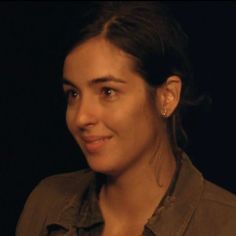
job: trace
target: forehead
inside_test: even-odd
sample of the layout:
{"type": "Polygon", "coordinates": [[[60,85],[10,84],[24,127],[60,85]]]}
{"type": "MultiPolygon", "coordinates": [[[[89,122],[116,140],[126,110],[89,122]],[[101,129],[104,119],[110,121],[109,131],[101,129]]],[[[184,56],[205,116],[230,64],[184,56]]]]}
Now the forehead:
{"type": "Polygon", "coordinates": [[[136,73],[134,69],[135,63],[134,59],[129,55],[103,38],[96,37],[89,40],[75,48],[74,48],[66,58],[64,63],[63,74],[64,77],[70,79],[82,78],[87,79],[97,77],[101,77],[106,74],[110,74],[119,77],[123,77],[128,78],[136,73]]]}

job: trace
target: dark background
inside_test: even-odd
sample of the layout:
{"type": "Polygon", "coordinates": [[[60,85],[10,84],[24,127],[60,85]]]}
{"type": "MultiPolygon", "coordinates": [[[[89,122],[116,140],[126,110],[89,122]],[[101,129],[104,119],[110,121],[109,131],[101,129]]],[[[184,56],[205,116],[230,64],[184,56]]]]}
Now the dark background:
{"type": "MultiPolygon", "coordinates": [[[[0,2],[0,36],[1,116],[2,120],[1,124],[0,175],[1,183],[0,194],[1,235],[14,235],[15,225],[27,196],[40,179],[53,174],[81,169],[85,166],[81,152],[66,129],[64,117],[65,107],[60,82],[62,59],[64,47],[68,40],[65,33],[75,26],[79,28],[81,22],[78,17],[81,12],[86,12],[89,6],[84,3],[66,2],[12,2],[6,3],[0,2]]],[[[224,1],[186,2],[167,2],[190,38],[190,51],[195,73],[195,87],[199,94],[207,94],[213,99],[210,106],[205,103],[200,106],[189,109],[184,120],[184,125],[189,137],[189,144],[186,150],[193,162],[203,173],[205,177],[232,192],[236,193],[235,152],[235,104],[236,30],[236,3],[224,1]]]]}

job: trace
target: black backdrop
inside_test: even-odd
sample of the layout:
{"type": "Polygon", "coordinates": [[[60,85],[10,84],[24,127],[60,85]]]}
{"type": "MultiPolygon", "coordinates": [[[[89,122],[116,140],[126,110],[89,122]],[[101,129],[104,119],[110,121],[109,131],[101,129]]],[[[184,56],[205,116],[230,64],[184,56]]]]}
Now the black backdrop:
{"type": "MultiPolygon", "coordinates": [[[[1,211],[1,235],[14,235],[15,225],[27,196],[40,179],[53,174],[81,169],[86,166],[81,153],[66,128],[64,117],[65,107],[60,85],[61,67],[64,46],[67,42],[65,35],[72,24],[78,27],[80,23],[76,16],[88,9],[87,4],[72,2],[67,3],[33,2],[1,2],[0,7],[0,31],[1,111],[1,132],[0,166],[1,192],[0,197],[1,211]]],[[[232,2],[201,1],[185,2],[181,1],[168,3],[190,38],[190,50],[195,72],[195,86],[200,94],[206,93],[212,97],[212,106],[204,104],[195,108],[191,108],[184,119],[184,125],[189,137],[189,144],[186,150],[193,162],[203,173],[205,177],[232,192],[236,193],[236,176],[234,162],[235,130],[235,82],[236,32],[235,28],[236,18],[236,4],[232,2]]]]}

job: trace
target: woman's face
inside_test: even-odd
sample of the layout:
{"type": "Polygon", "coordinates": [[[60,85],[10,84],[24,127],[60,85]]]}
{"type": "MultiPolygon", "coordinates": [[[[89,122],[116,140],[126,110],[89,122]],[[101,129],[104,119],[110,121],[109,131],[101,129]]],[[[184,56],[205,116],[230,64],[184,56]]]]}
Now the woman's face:
{"type": "Polygon", "coordinates": [[[133,69],[133,60],[124,52],[101,38],[94,38],[87,41],[73,50],[65,59],[63,76],[64,80],[63,88],[68,97],[68,102],[66,116],[67,124],[70,131],[82,150],[90,167],[95,171],[106,174],[115,175],[121,174],[122,172],[148,162],[157,147],[158,140],[161,136],[160,131],[163,125],[159,117],[158,106],[156,102],[151,102],[149,89],[146,83],[133,69]]]}

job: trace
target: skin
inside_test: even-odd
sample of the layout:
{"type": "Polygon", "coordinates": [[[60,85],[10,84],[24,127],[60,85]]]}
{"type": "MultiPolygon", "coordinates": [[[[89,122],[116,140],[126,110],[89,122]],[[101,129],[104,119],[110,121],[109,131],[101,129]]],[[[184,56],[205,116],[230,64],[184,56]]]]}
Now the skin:
{"type": "Polygon", "coordinates": [[[151,97],[151,89],[139,74],[135,72],[133,58],[101,37],[95,37],[73,49],[65,59],[63,74],[65,81],[63,87],[68,99],[66,118],[67,124],[70,131],[82,150],[89,165],[95,171],[107,175],[107,182],[101,189],[99,197],[99,203],[105,222],[103,235],[132,235],[141,234],[145,223],[150,217],[168,188],[176,168],[176,163],[168,139],[165,120],[161,115],[162,109],[166,109],[168,116],[172,113],[178,104],[181,90],[181,80],[176,76],[169,77],[163,85],[154,91],[154,101],[151,97]],[[108,137],[100,147],[96,149],[96,144],[86,143],[84,138],[89,136],[104,136],[108,137]],[[111,76],[119,79],[121,81],[110,81],[111,76]]]}

